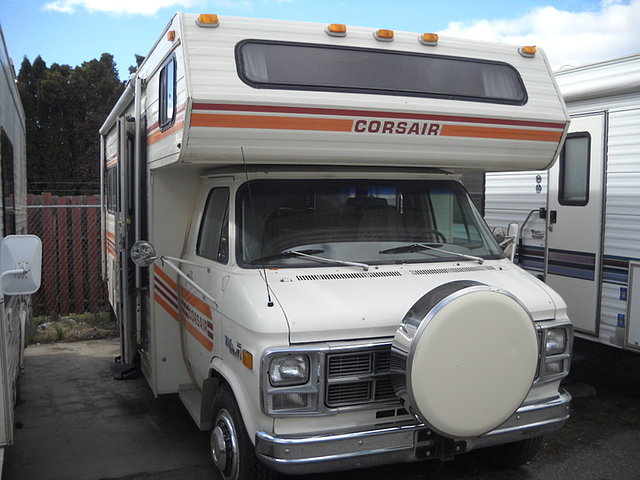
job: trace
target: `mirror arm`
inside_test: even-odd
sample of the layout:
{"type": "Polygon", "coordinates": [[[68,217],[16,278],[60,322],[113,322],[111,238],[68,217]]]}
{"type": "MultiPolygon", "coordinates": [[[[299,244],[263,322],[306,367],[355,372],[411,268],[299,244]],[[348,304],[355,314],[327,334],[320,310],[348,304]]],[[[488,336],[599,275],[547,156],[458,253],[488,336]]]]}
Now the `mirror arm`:
{"type": "Polygon", "coordinates": [[[206,269],[207,273],[210,273],[210,267],[206,266],[193,262],[178,258],[169,256],[163,256],[159,258],[163,261],[165,260],[169,260],[176,263],[180,263],[189,265],[204,269],[206,269]]]}
{"type": "Polygon", "coordinates": [[[171,257],[167,257],[161,256],[160,259],[163,265],[165,264],[175,271],[175,272],[192,286],[201,294],[214,304],[217,308],[218,304],[216,299],[214,298],[197,284],[183,272],[180,269],[180,268],[173,262],[177,260],[183,263],[191,263],[179,259],[175,259],[171,257]]]}
{"type": "Polygon", "coordinates": [[[3,271],[0,275],[0,282],[5,276],[12,275],[19,275],[26,274],[30,272],[29,268],[24,267],[24,268],[15,269],[3,271]]]}

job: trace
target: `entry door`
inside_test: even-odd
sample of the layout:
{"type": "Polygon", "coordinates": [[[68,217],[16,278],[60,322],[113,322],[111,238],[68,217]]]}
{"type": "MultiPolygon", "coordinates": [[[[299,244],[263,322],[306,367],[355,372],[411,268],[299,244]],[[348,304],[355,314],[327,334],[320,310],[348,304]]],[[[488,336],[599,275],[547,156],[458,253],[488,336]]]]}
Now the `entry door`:
{"type": "Polygon", "coordinates": [[[603,220],[603,201],[605,112],[573,117],[567,139],[559,159],[549,172],[549,190],[547,228],[546,282],[566,300],[569,315],[576,329],[589,334],[597,334],[597,322],[599,310],[603,220]]]}

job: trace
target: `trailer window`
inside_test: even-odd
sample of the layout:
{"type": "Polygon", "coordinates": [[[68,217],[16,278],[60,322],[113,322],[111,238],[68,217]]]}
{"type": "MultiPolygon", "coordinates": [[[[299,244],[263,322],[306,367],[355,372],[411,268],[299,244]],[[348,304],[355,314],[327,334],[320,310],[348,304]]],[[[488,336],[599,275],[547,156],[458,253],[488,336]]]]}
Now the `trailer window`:
{"type": "Polygon", "coordinates": [[[228,211],[229,189],[225,187],[213,189],[209,192],[204,211],[199,231],[196,250],[197,255],[225,264],[228,262],[228,254],[229,250],[228,239],[228,211]]]}
{"type": "Polygon", "coordinates": [[[590,147],[591,138],[588,132],[573,133],[568,135],[560,155],[559,182],[559,202],[562,205],[573,206],[583,206],[587,205],[589,197],[589,191],[590,147]]]}
{"type": "Polygon", "coordinates": [[[159,123],[161,130],[168,128],[174,123],[176,106],[176,60],[173,56],[160,71],[159,98],[159,123]]]}
{"type": "Polygon", "coordinates": [[[327,259],[344,260],[375,264],[410,263],[455,260],[470,255],[486,258],[500,258],[502,253],[461,185],[455,182],[443,181],[378,181],[314,180],[276,181],[256,180],[245,184],[238,191],[237,209],[238,239],[238,262],[241,266],[257,268],[266,265],[274,267],[304,267],[319,266],[319,261],[291,252],[296,251],[327,259]]]}
{"type": "Polygon", "coordinates": [[[105,190],[104,192],[107,211],[114,214],[117,210],[117,202],[118,172],[118,168],[117,164],[116,164],[108,168],[107,168],[105,176],[105,190]]]}
{"type": "Polygon", "coordinates": [[[13,146],[5,131],[0,129],[0,151],[1,163],[0,161],[3,200],[2,209],[3,234],[4,236],[16,233],[15,208],[15,192],[14,169],[14,155],[13,146]]]}
{"type": "Polygon", "coordinates": [[[248,40],[238,44],[236,50],[238,74],[244,82],[256,88],[322,90],[393,95],[419,96],[522,105],[527,101],[526,90],[519,74],[515,68],[507,63],[460,57],[441,56],[395,51],[255,40],[248,40]]]}

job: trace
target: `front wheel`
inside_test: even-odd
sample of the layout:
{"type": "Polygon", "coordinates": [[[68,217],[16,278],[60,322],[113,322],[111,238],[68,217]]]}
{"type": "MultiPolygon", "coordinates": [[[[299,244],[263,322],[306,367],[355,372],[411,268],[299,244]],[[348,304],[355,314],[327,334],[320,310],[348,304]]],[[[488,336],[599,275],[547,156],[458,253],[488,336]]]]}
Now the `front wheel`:
{"type": "Polygon", "coordinates": [[[224,480],[272,480],[276,478],[276,474],[257,460],[254,447],[247,433],[236,401],[228,385],[222,385],[216,393],[213,404],[213,415],[215,419],[210,438],[210,449],[213,461],[224,480]]]}

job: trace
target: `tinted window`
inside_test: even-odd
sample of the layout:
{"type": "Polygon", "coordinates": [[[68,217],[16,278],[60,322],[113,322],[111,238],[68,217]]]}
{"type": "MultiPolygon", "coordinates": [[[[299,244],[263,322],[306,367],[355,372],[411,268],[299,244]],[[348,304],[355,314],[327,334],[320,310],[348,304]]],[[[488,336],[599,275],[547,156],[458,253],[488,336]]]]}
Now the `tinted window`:
{"type": "Polygon", "coordinates": [[[105,199],[107,210],[112,213],[117,212],[117,198],[118,176],[118,168],[116,163],[116,165],[109,167],[106,172],[105,181],[105,199]]]}
{"type": "Polygon", "coordinates": [[[168,63],[160,70],[159,113],[159,122],[161,129],[167,128],[172,125],[175,117],[176,100],[175,96],[176,88],[176,65],[175,56],[168,61],[168,63]]]}
{"type": "Polygon", "coordinates": [[[247,83],[255,87],[270,88],[289,88],[416,96],[428,96],[512,104],[524,104],[527,99],[525,89],[518,72],[508,64],[458,57],[435,56],[405,52],[340,47],[321,45],[298,44],[250,40],[239,44],[237,48],[237,59],[239,75],[247,83]]]}
{"type": "Polygon", "coordinates": [[[211,259],[224,264],[228,263],[228,211],[229,189],[225,188],[215,188],[210,191],[206,203],[199,231],[196,252],[199,256],[211,259]]]}
{"type": "Polygon", "coordinates": [[[589,189],[590,145],[590,135],[586,132],[581,132],[568,135],[564,146],[560,156],[560,170],[559,203],[563,205],[583,206],[588,203],[589,189]]]}
{"type": "Polygon", "coordinates": [[[13,146],[3,129],[0,135],[1,137],[0,148],[3,203],[2,207],[3,219],[3,235],[16,234],[15,209],[15,194],[14,171],[14,157],[13,146]]]}

